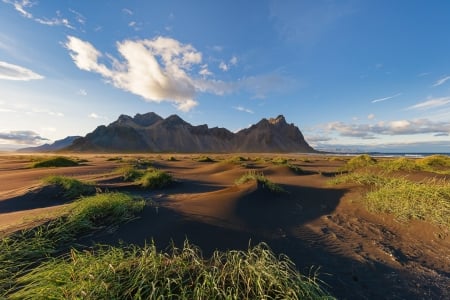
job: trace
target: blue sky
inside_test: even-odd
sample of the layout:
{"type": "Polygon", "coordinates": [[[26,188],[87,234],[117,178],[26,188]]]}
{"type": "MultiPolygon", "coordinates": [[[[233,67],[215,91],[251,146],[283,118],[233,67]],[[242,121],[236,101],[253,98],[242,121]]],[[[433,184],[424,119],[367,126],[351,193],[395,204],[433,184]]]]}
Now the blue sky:
{"type": "Polygon", "coordinates": [[[71,135],[85,135],[99,125],[112,123],[120,114],[133,115],[152,111],[164,117],[175,113],[194,125],[206,124],[236,131],[260,120],[282,114],[301,129],[309,143],[320,149],[356,149],[382,151],[401,151],[450,152],[450,1],[367,1],[363,0],[269,1],[58,1],[0,0],[0,149],[15,148],[45,143],[71,135]]]}

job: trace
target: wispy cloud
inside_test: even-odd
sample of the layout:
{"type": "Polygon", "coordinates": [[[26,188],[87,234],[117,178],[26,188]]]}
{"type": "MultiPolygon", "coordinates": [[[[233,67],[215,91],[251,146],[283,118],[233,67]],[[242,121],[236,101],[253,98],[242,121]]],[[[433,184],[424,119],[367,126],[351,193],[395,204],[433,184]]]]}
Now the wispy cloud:
{"type": "Polygon", "coordinates": [[[88,94],[86,90],[84,89],[80,89],[79,91],[78,89],[77,95],[83,96],[87,96],[88,94]]]}
{"type": "Polygon", "coordinates": [[[122,11],[123,13],[129,15],[133,15],[133,11],[132,10],[127,8],[123,8],[122,11]]]}
{"type": "Polygon", "coordinates": [[[387,135],[391,136],[400,135],[431,134],[435,134],[450,133],[450,122],[436,122],[426,119],[416,119],[414,120],[398,120],[387,122],[379,122],[376,124],[348,124],[341,122],[334,122],[326,124],[325,129],[328,132],[336,132],[345,137],[354,137],[366,139],[371,139],[376,138],[376,135],[387,135]]]}
{"type": "Polygon", "coordinates": [[[435,87],[439,86],[443,84],[449,80],[450,80],[450,76],[446,76],[436,81],[433,85],[433,87],[435,87]]]}
{"type": "Polygon", "coordinates": [[[441,107],[446,105],[450,103],[450,97],[441,97],[439,98],[433,98],[428,100],[414,105],[407,108],[408,110],[415,109],[425,110],[433,108],[441,107]]]}
{"type": "Polygon", "coordinates": [[[25,81],[43,79],[44,77],[34,72],[29,69],[2,61],[0,61],[0,79],[9,80],[21,81],[25,81]]]}
{"type": "Polygon", "coordinates": [[[396,94],[391,96],[380,98],[376,98],[378,99],[371,100],[371,103],[375,103],[379,102],[386,101],[399,96],[403,94],[402,93],[398,93],[396,94]]]}
{"type": "Polygon", "coordinates": [[[374,114],[370,114],[366,117],[370,120],[371,120],[375,119],[375,115],[374,114]]]}
{"type": "Polygon", "coordinates": [[[44,141],[46,141],[49,139],[41,137],[38,133],[37,133],[33,131],[11,131],[7,132],[0,132],[0,143],[27,145],[33,145],[40,144],[44,141]]]}
{"type": "Polygon", "coordinates": [[[99,114],[92,112],[94,113],[90,113],[88,116],[89,118],[96,119],[106,119],[104,120],[109,119],[106,116],[98,115],[99,114]]]}
{"type": "Polygon", "coordinates": [[[42,17],[38,17],[32,16],[34,15],[27,10],[38,3],[36,1],[24,0],[3,0],[3,2],[12,5],[16,11],[18,11],[22,16],[26,18],[31,19],[40,24],[51,26],[56,26],[60,25],[71,29],[75,29],[70,23],[68,19],[61,17],[60,12],[57,12],[57,17],[49,18],[42,17]]]}
{"type": "Polygon", "coordinates": [[[227,63],[223,61],[220,62],[219,67],[222,71],[226,72],[227,71],[233,66],[237,65],[238,61],[238,58],[235,56],[233,56],[227,63]]]}
{"type": "Polygon", "coordinates": [[[251,110],[242,106],[235,106],[237,107],[233,107],[233,109],[244,112],[252,114],[255,112],[251,110]]]}
{"type": "MultiPolygon", "coordinates": [[[[274,72],[242,78],[235,82],[226,82],[215,79],[211,79],[206,75],[212,75],[206,64],[202,63],[202,53],[198,51],[190,44],[184,44],[174,39],[160,36],[153,39],[135,40],[125,40],[116,44],[122,60],[111,55],[102,53],[90,43],[73,36],[67,36],[67,40],[64,45],[69,51],[70,56],[79,69],[100,74],[103,78],[116,87],[140,96],[147,101],[160,103],[165,101],[172,102],[180,111],[189,111],[199,103],[195,99],[198,93],[212,93],[218,95],[222,95],[240,90],[245,90],[252,94],[254,98],[265,98],[269,92],[285,90],[292,85],[293,80],[284,76],[278,72],[274,72]],[[105,58],[110,61],[110,65],[101,62],[105,58]]],[[[237,58],[233,56],[229,61],[234,64],[238,63],[237,58]]]]}

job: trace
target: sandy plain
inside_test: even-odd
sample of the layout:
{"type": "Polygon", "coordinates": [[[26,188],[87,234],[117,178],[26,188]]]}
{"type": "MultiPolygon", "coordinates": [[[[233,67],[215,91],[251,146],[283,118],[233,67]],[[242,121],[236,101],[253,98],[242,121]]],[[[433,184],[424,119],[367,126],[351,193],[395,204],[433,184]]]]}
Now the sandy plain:
{"type": "MultiPolygon", "coordinates": [[[[129,243],[143,245],[152,239],[160,249],[164,249],[172,242],[180,246],[186,238],[201,248],[205,257],[217,249],[247,249],[249,245],[264,241],[277,253],[288,255],[303,273],[308,273],[311,267],[320,267],[320,278],[329,285],[328,291],[340,299],[450,299],[450,236],[442,228],[423,221],[400,222],[388,214],[369,213],[361,203],[365,188],[352,184],[334,186],[327,183],[348,158],[340,157],[332,159],[327,155],[208,154],[215,162],[199,162],[195,160],[200,154],[79,154],[67,155],[87,160],[82,165],[74,167],[33,169],[28,166],[35,155],[0,154],[0,236],[44,222],[67,202],[50,190],[42,190],[42,179],[49,175],[63,175],[95,182],[98,190],[123,191],[152,200],[153,204],[146,207],[138,218],[109,231],[80,238],[80,242],[87,245],[129,243]],[[158,190],[143,190],[131,183],[123,181],[114,171],[129,160],[150,160],[153,166],[171,174],[176,181],[171,187],[158,190]],[[282,186],[288,193],[273,195],[253,182],[236,186],[235,180],[250,170],[261,172],[272,181],[282,186]],[[289,159],[290,164],[303,169],[299,174],[287,166],[272,163],[272,159],[278,156],[289,159]],[[234,163],[228,160],[237,156],[245,157],[245,161],[234,163]],[[118,156],[122,160],[109,160],[118,156]]],[[[403,175],[419,181],[433,175],[416,172],[403,175]]]]}

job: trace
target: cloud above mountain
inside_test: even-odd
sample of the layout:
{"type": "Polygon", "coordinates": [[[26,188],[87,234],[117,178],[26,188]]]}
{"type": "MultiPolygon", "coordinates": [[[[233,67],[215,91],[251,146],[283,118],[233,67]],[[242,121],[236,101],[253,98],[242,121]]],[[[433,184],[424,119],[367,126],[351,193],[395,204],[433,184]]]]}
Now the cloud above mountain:
{"type": "Polygon", "coordinates": [[[202,67],[202,54],[189,44],[183,44],[173,38],[160,37],[150,40],[127,40],[117,43],[117,48],[123,60],[107,55],[111,62],[110,67],[100,62],[104,55],[90,43],[69,35],[65,46],[69,51],[71,57],[78,68],[82,70],[98,73],[106,79],[116,87],[140,96],[147,101],[157,102],[168,101],[173,102],[179,110],[188,111],[199,104],[195,99],[198,88],[195,83],[201,79],[194,80],[191,74],[193,66],[202,67]]]}

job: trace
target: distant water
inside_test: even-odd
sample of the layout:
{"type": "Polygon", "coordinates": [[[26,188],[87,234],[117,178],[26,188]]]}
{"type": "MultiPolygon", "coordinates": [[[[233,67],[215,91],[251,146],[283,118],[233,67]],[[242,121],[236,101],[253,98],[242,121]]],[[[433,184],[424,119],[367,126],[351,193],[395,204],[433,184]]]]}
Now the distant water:
{"type": "Polygon", "coordinates": [[[424,153],[404,152],[393,153],[373,152],[362,152],[360,153],[341,153],[329,154],[333,155],[354,156],[354,155],[367,154],[374,157],[404,157],[417,158],[421,158],[433,155],[443,155],[450,156],[450,153],[424,153]]]}
{"type": "Polygon", "coordinates": [[[343,152],[329,152],[322,154],[317,154],[320,155],[329,155],[348,156],[352,156],[364,154],[367,154],[374,157],[401,157],[420,158],[429,156],[434,155],[445,155],[450,156],[450,152],[438,153],[440,152],[350,152],[347,153],[343,152]]]}

